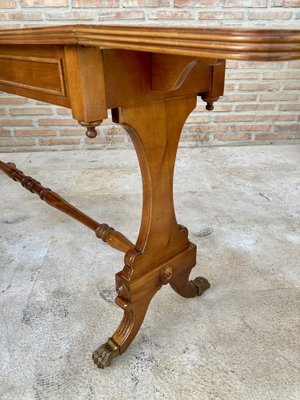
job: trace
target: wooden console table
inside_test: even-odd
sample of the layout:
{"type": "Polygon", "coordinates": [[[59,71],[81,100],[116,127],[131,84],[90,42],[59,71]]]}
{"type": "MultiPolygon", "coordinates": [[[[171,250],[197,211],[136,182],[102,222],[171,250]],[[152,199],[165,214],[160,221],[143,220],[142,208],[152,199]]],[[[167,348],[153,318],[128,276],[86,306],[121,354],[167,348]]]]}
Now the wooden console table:
{"type": "Polygon", "coordinates": [[[68,214],[94,231],[96,236],[116,249],[125,253],[125,266],[116,276],[116,302],[124,311],[123,319],[112,337],[92,354],[97,367],[108,367],[113,357],[123,354],[139,331],[151,299],[163,285],[168,284],[180,295],[187,298],[201,295],[209,286],[208,280],[201,277],[189,281],[190,272],[196,263],[196,246],[189,241],[187,228],[177,223],[173,202],[173,174],[177,148],[182,128],[188,116],[196,106],[197,96],[201,96],[208,110],[212,110],[214,102],[223,94],[226,59],[268,61],[300,59],[300,31],[278,30],[203,29],[193,28],[71,25],[56,27],[43,27],[0,31],[0,90],[70,108],[75,119],[87,129],[86,134],[93,139],[97,134],[96,128],[107,116],[107,109],[111,109],[113,121],[123,126],[131,137],[138,156],[143,182],[143,205],[140,231],[135,244],[106,224],[95,221],[74,207],[57,194],[30,177],[25,176],[13,163],[0,162],[0,169],[52,206],[68,214]]]}

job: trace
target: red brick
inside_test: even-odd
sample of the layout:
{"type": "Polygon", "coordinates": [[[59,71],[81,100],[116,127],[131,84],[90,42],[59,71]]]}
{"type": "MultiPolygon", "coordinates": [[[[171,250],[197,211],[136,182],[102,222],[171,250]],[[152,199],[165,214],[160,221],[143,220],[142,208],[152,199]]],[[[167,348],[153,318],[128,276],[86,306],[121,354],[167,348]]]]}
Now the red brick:
{"type": "Polygon", "coordinates": [[[5,20],[10,21],[10,20],[27,21],[41,21],[42,19],[42,14],[39,12],[10,12],[12,13],[4,12],[0,12],[0,20],[5,21],[5,20]]]}
{"type": "Polygon", "coordinates": [[[72,5],[76,8],[87,8],[91,7],[104,8],[111,8],[118,7],[119,5],[119,1],[117,0],[74,0],[72,5]]]}
{"type": "Polygon", "coordinates": [[[241,124],[239,125],[232,125],[230,126],[230,130],[237,132],[241,131],[242,132],[261,131],[268,131],[270,130],[272,126],[269,124],[263,124],[265,125],[254,123],[254,122],[250,125],[241,124]]]}
{"type": "Polygon", "coordinates": [[[10,105],[23,104],[28,103],[28,99],[20,97],[0,97],[0,104],[5,105],[10,105]]]}
{"type": "Polygon", "coordinates": [[[122,7],[126,8],[143,7],[141,8],[160,7],[169,7],[170,5],[170,0],[124,0],[122,3],[122,7]]]}
{"type": "Polygon", "coordinates": [[[175,0],[174,2],[174,6],[180,8],[187,7],[185,8],[195,7],[199,7],[216,6],[220,6],[221,4],[220,0],[175,0]]]}
{"type": "Polygon", "coordinates": [[[15,0],[0,0],[0,9],[9,8],[15,8],[16,6],[15,0]]]}
{"type": "Polygon", "coordinates": [[[80,126],[77,127],[79,128],[67,128],[59,129],[60,135],[61,136],[85,136],[86,129],[80,126]]]}
{"type": "Polygon", "coordinates": [[[19,119],[13,118],[15,119],[9,119],[1,120],[1,126],[8,126],[12,127],[17,126],[32,126],[32,121],[29,119],[19,119]]]}
{"type": "Polygon", "coordinates": [[[57,21],[66,20],[93,20],[95,15],[91,12],[81,11],[73,11],[71,12],[63,12],[47,13],[46,15],[46,19],[49,20],[59,20],[57,21]]]}
{"type": "Polygon", "coordinates": [[[229,114],[225,114],[227,115],[219,115],[215,116],[214,120],[218,122],[230,122],[249,121],[253,121],[255,116],[256,115],[250,114],[252,115],[247,115],[233,114],[235,115],[229,114]]]}
{"type": "Polygon", "coordinates": [[[21,107],[23,108],[11,108],[9,111],[11,115],[49,115],[53,113],[52,109],[50,108],[35,107],[25,108],[21,107]]]}
{"type": "Polygon", "coordinates": [[[68,5],[68,0],[21,0],[20,3],[21,7],[67,7],[68,5]]]}
{"type": "Polygon", "coordinates": [[[212,118],[206,114],[207,115],[200,115],[198,116],[194,114],[192,114],[187,120],[186,122],[187,124],[192,123],[203,123],[210,122],[212,118]]]}
{"type": "Polygon", "coordinates": [[[58,115],[62,115],[71,117],[72,113],[71,115],[71,110],[67,108],[61,107],[57,107],[56,111],[58,115]]]}
{"type": "Polygon", "coordinates": [[[235,8],[241,7],[243,8],[248,7],[252,8],[257,7],[267,7],[267,1],[269,0],[224,0],[224,7],[237,7],[235,8]]]}
{"type": "Polygon", "coordinates": [[[228,130],[228,126],[220,125],[218,123],[217,127],[216,125],[200,125],[190,126],[189,129],[190,132],[217,132],[215,131],[221,132],[226,131],[228,130]]]}
{"type": "Polygon", "coordinates": [[[55,136],[56,134],[56,130],[46,129],[39,129],[34,128],[30,129],[24,130],[19,129],[15,129],[15,136],[55,136]]]}
{"type": "Polygon", "coordinates": [[[9,147],[30,146],[36,145],[35,144],[35,140],[32,138],[0,138],[0,148],[1,146],[9,147]]]}
{"type": "Polygon", "coordinates": [[[106,128],[105,130],[100,127],[100,131],[101,135],[102,133],[106,135],[120,135],[125,134],[126,136],[126,132],[125,132],[123,127],[119,126],[114,126],[112,127],[106,128]]]}
{"type": "Polygon", "coordinates": [[[239,62],[234,60],[227,60],[226,63],[226,70],[230,69],[234,69],[238,68],[239,64],[239,62]]]}
{"type": "Polygon", "coordinates": [[[149,17],[151,19],[170,20],[190,20],[194,19],[194,14],[188,11],[183,11],[165,10],[159,10],[151,13],[149,17]]]}
{"type": "Polygon", "coordinates": [[[53,138],[45,139],[43,138],[39,140],[39,144],[44,146],[61,145],[77,145],[80,143],[80,139],[68,138],[53,138]]]}
{"type": "Polygon", "coordinates": [[[281,104],[283,105],[279,105],[278,108],[279,111],[300,111],[300,104],[281,104]]]}
{"type": "Polygon", "coordinates": [[[275,7],[296,7],[294,8],[300,7],[300,0],[273,0],[273,2],[272,6],[275,7]]]}
{"type": "Polygon", "coordinates": [[[248,83],[240,83],[239,85],[239,89],[243,91],[253,91],[257,92],[262,91],[269,91],[278,90],[279,92],[280,87],[280,83],[278,82],[263,82],[263,81],[259,83],[252,83],[254,82],[248,83]]]}
{"type": "Polygon", "coordinates": [[[257,80],[260,78],[261,74],[256,72],[241,71],[237,70],[239,71],[226,71],[226,80],[249,80],[257,80]]]}
{"type": "Polygon", "coordinates": [[[11,131],[7,129],[0,128],[0,137],[10,137],[11,135],[11,131]]]}
{"type": "Polygon", "coordinates": [[[257,97],[257,94],[247,93],[227,93],[226,95],[222,97],[222,101],[238,103],[239,102],[241,102],[256,101],[257,97]]]}
{"type": "Polygon", "coordinates": [[[200,12],[199,16],[199,20],[241,20],[245,18],[245,16],[244,12],[240,11],[223,11],[225,12],[219,11],[209,11],[204,12],[200,12]]]}
{"type": "Polygon", "coordinates": [[[289,124],[281,125],[276,125],[275,123],[275,128],[274,126],[275,132],[288,132],[295,131],[299,133],[300,133],[300,124],[292,124],[294,125],[289,124]]]}
{"type": "Polygon", "coordinates": [[[232,109],[232,104],[224,104],[223,99],[218,102],[214,103],[214,108],[213,112],[215,113],[227,111],[231,111],[232,109]]]}
{"type": "Polygon", "coordinates": [[[296,116],[297,115],[284,113],[285,114],[279,114],[277,113],[276,115],[272,114],[273,115],[264,115],[266,114],[261,115],[257,115],[255,119],[257,121],[273,121],[271,122],[278,121],[294,121],[296,120],[296,116]]]}
{"type": "Polygon", "coordinates": [[[93,139],[87,138],[86,136],[84,140],[85,144],[91,145],[102,144],[111,145],[119,143],[123,143],[125,142],[124,138],[126,137],[106,136],[98,136],[97,138],[93,139]]]}
{"type": "Polygon", "coordinates": [[[1,25],[0,27],[0,31],[6,29],[15,29],[23,27],[27,26],[26,25],[24,22],[21,27],[21,23],[18,24],[16,23],[11,24],[5,23],[5,25],[1,25]]]}
{"type": "Polygon", "coordinates": [[[31,105],[34,106],[44,106],[42,107],[48,106],[48,107],[50,106],[49,103],[44,102],[36,100],[30,100],[31,105]]]}
{"type": "Polygon", "coordinates": [[[78,122],[72,119],[66,119],[62,118],[58,119],[52,119],[48,118],[50,119],[40,119],[38,122],[40,126],[78,126],[78,122]]]}
{"type": "Polygon", "coordinates": [[[257,103],[253,104],[238,104],[235,106],[235,110],[238,111],[251,111],[268,110],[274,110],[275,106],[274,104],[270,104],[266,103],[267,104],[261,103],[257,103]]]}
{"type": "Polygon", "coordinates": [[[283,62],[270,62],[250,61],[245,61],[239,63],[239,68],[243,69],[247,69],[249,68],[253,70],[266,69],[270,70],[271,69],[282,70],[280,69],[284,66],[283,62]]]}
{"type": "Polygon", "coordinates": [[[248,19],[251,20],[286,20],[291,19],[292,15],[292,13],[288,11],[260,11],[250,10],[249,12],[248,19]]]}
{"type": "Polygon", "coordinates": [[[112,144],[125,143],[126,136],[125,135],[122,137],[118,136],[102,137],[100,135],[100,142],[107,144],[112,144]]]}
{"type": "Polygon", "coordinates": [[[225,80],[224,91],[230,93],[234,91],[235,89],[235,85],[232,83],[226,82],[225,80]]]}
{"type": "Polygon", "coordinates": [[[198,141],[202,142],[204,141],[208,141],[209,139],[209,135],[205,133],[192,134],[192,135],[186,133],[182,135],[180,141],[183,142],[198,141]]]}
{"type": "Polygon", "coordinates": [[[287,90],[295,90],[300,91],[300,81],[295,81],[293,82],[286,83],[283,85],[283,89],[286,91],[287,90]]]}
{"type": "Polygon", "coordinates": [[[300,71],[297,71],[293,70],[295,71],[269,72],[264,72],[263,74],[263,78],[266,79],[273,79],[280,80],[278,79],[287,80],[300,80],[300,71]]]}
{"type": "Polygon", "coordinates": [[[235,134],[215,134],[214,137],[217,140],[222,141],[226,141],[243,140],[251,140],[251,134],[247,133],[237,134],[233,133],[235,134]]]}
{"type": "Polygon", "coordinates": [[[259,95],[260,101],[274,101],[278,102],[285,101],[294,101],[298,99],[298,94],[291,94],[275,92],[273,93],[263,93],[259,95]]]}
{"type": "Polygon", "coordinates": [[[127,10],[123,11],[119,11],[105,12],[99,14],[98,19],[100,21],[111,20],[115,21],[118,20],[142,20],[146,17],[145,16],[143,11],[135,10],[127,10]]]}
{"type": "Polygon", "coordinates": [[[269,133],[267,134],[256,134],[255,136],[255,140],[272,140],[289,139],[293,139],[295,135],[287,133],[286,134],[280,133],[269,133]]]}

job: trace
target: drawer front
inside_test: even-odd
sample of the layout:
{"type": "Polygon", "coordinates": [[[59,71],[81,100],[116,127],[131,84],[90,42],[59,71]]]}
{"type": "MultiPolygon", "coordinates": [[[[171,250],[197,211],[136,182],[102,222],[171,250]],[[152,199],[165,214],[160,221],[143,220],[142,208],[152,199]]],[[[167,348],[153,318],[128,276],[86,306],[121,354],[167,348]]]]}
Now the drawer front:
{"type": "Polygon", "coordinates": [[[17,87],[58,95],[65,96],[66,92],[64,85],[63,76],[62,64],[61,60],[47,59],[34,57],[28,58],[24,57],[0,55],[1,70],[0,71],[0,83],[10,85],[17,87]]]}
{"type": "Polygon", "coordinates": [[[4,47],[0,47],[0,90],[11,93],[32,98],[43,101],[66,106],[69,106],[69,102],[67,86],[67,80],[64,65],[64,50],[56,47],[39,48],[34,46],[22,49],[18,46],[4,47]]]}

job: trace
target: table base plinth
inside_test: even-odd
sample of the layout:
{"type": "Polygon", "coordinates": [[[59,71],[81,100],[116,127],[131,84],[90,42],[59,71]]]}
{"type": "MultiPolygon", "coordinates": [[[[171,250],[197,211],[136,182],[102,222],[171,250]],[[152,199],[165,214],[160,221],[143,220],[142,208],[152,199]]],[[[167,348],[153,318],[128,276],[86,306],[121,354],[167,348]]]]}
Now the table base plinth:
{"type": "Polygon", "coordinates": [[[202,295],[210,286],[209,282],[204,277],[198,277],[193,280],[189,280],[191,272],[196,263],[196,246],[189,242],[189,247],[183,251],[141,276],[120,286],[121,277],[121,273],[117,274],[117,283],[118,291],[132,300],[130,301],[120,295],[116,299],[116,303],[124,310],[124,314],[121,323],[111,338],[105,343],[95,350],[93,354],[94,363],[100,368],[107,368],[111,363],[112,359],[124,353],[135,337],[141,327],[149,305],[155,294],[160,290],[162,286],[168,284],[181,296],[187,298],[191,298],[202,295]]]}

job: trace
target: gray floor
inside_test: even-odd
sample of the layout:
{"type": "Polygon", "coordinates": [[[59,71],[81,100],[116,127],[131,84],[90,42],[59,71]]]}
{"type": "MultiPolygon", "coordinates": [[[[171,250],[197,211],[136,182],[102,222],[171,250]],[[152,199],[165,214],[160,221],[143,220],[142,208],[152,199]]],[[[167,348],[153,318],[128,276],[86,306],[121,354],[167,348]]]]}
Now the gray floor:
{"type": "MultiPolygon", "coordinates": [[[[209,277],[212,287],[203,297],[188,300],[180,297],[168,287],[164,287],[153,300],[143,326],[129,350],[106,370],[98,370],[91,361],[91,352],[112,334],[123,314],[114,303],[114,273],[122,268],[122,254],[100,243],[88,229],[48,206],[0,173],[1,214],[0,219],[0,283],[1,303],[0,326],[0,400],[31,399],[118,399],[283,400],[300,399],[300,345],[299,341],[300,285],[300,146],[286,146],[179,149],[175,180],[175,196],[178,221],[189,227],[191,241],[198,245],[198,263],[193,274],[209,277]],[[213,228],[213,233],[205,237],[200,236],[207,227],[213,228]]],[[[58,192],[92,216],[117,228],[134,240],[138,232],[140,216],[141,184],[135,156],[132,150],[0,154],[3,161],[15,161],[22,170],[58,192]]]]}

